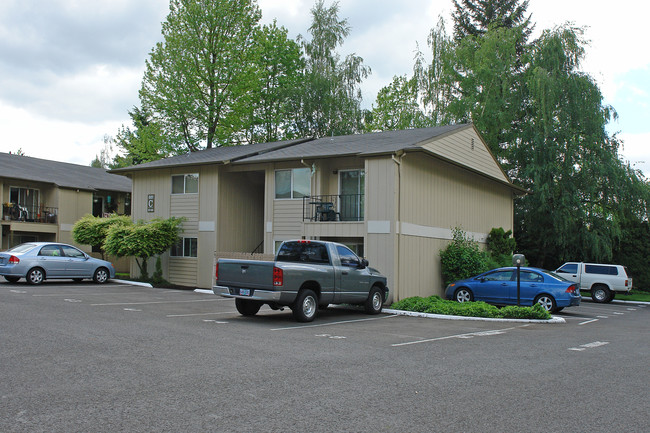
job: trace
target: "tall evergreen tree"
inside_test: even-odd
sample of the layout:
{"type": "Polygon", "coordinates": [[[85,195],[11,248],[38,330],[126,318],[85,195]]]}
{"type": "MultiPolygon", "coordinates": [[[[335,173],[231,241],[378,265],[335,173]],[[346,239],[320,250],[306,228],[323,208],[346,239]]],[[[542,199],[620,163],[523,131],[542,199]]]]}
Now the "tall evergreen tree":
{"type": "Polygon", "coordinates": [[[530,15],[526,18],[526,11],[530,0],[453,0],[454,8],[452,15],[454,22],[454,37],[457,42],[469,36],[479,37],[484,35],[490,28],[498,27],[507,28],[522,27],[525,38],[529,36],[532,31],[532,27],[530,21],[530,15]]]}

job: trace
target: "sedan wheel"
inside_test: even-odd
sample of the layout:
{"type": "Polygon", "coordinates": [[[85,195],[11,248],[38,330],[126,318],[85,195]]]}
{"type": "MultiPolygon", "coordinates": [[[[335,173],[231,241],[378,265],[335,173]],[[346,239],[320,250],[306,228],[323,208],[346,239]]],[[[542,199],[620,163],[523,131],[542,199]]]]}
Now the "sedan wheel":
{"type": "Polygon", "coordinates": [[[468,289],[464,287],[461,287],[456,290],[454,294],[454,298],[456,301],[461,303],[473,301],[473,296],[472,292],[468,289]]]}
{"type": "Polygon", "coordinates": [[[539,304],[547,311],[553,313],[557,311],[557,309],[555,301],[552,296],[546,295],[540,295],[535,299],[534,303],[539,304]]]}
{"type": "Polygon", "coordinates": [[[102,284],[106,282],[109,278],[109,274],[107,269],[102,267],[103,268],[98,268],[95,272],[93,276],[93,279],[95,283],[102,284]]]}
{"type": "Polygon", "coordinates": [[[40,268],[33,268],[28,271],[28,272],[26,276],[26,279],[29,284],[36,285],[41,284],[45,278],[44,271],[40,268]]]}

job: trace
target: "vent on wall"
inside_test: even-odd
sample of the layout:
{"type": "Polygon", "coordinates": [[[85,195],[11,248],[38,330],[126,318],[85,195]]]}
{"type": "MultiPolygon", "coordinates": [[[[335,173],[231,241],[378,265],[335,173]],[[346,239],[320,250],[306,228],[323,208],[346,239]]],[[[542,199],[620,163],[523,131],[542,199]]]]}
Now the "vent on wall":
{"type": "Polygon", "coordinates": [[[475,148],[475,143],[474,138],[471,138],[471,150],[473,151],[475,148]]]}

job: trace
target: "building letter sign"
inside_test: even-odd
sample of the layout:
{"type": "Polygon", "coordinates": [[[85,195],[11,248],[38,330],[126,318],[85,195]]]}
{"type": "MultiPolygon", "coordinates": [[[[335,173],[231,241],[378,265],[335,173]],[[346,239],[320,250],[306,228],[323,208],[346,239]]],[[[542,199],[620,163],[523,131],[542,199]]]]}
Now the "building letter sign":
{"type": "Polygon", "coordinates": [[[153,194],[149,194],[147,200],[147,212],[154,212],[155,206],[155,195],[153,194]]]}

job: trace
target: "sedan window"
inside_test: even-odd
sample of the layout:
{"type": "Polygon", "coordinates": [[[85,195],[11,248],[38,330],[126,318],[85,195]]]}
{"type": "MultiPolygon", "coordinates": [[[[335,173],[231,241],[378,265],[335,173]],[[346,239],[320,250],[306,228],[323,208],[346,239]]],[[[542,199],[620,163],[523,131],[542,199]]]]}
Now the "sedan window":
{"type": "Polygon", "coordinates": [[[534,272],[528,271],[521,271],[520,274],[520,281],[525,282],[543,282],[543,278],[541,275],[534,272]]]}
{"type": "Polygon", "coordinates": [[[40,250],[38,255],[41,256],[55,257],[62,256],[62,254],[59,246],[57,245],[45,245],[40,250]]]}
{"type": "Polygon", "coordinates": [[[490,281],[510,281],[512,278],[513,272],[512,270],[509,270],[505,271],[500,271],[494,272],[483,277],[485,280],[490,281]]]}
{"type": "Polygon", "coordinates": [[[66,257],[82,258],[86,255],[81,251],[75,248],[68,246],[62,246],[63,251],[66,257]]]}

